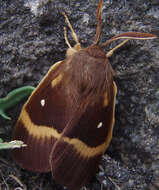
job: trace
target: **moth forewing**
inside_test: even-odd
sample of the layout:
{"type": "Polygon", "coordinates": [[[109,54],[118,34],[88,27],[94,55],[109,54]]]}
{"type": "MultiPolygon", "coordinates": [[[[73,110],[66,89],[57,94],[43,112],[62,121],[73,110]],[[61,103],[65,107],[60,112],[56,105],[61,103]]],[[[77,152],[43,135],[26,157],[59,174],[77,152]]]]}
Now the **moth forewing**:
{"type": "Polygon", "coordinates": [[[117,90],[114,81],[111,87],[111,93],[112,97],[106,106],[104,102],[108,101],[106,96],[103,95],[99,101],[93,106],[88,105],[86,109],[82,114],[80,118],[75,122],[73,122],[73,126],[71,125],[72,123],[65,128],[60,139],[57,140],[55,144],[50,155],[50,160],[51,170],[56,181],[57,182],[64,185],[70,189],[78,189],[89,182],[92,177],[96,172],[101,158],[109,144],[111,140],[112,136],[112,132],[114,124],[114,118],[115,102],[116,92],[117,90]]]}
{"type": "MultiPolygon", "coordinates": [[[[50,171],[49,158],[50,153],[53,145],[56,140],[60,134],[56,129],[56,125],[54,127],[55,121],[52,123],[52,115],[59,110],[54,109],[55,102],[57,106],[58,102],[57,96],[55,92],[58,85],[59,84],[60,68],[62,65],[62,61],[56,62],[56,64],[52,66],[47,74],[43,79],[24,105],[16,125],[13,135],[13,139],[23,140],[28,146],[24,149],[17,149],[13,151],[14,158],[18,163],[23,168],[33,171],[45,172],[50,171]],[[53,104],[52,99],[57,99],[53,104]]],[[[57,124],[58,119],[56,117],[56,122],[57,124]]],[[[59,100],[59,104],[62,105],[62,104],[59,100]]],[[[60,114],[63,114],[61,109],[60,114]]],[[[65,104],[63,101],[63,108],[65,104]]],[[[61,117],[59,121],[63,118],[61,117]]]]}

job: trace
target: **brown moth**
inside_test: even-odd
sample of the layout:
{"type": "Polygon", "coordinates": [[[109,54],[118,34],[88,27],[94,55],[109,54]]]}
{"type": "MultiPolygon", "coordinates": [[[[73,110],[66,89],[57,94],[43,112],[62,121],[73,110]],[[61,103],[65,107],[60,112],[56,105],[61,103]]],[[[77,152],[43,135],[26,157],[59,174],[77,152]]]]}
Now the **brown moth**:
{"type": "Polygon", "coordinates": [[[99,45],[99,39],[101,32],[101,9],[103,0],[98,3],[97,14],[97,25],[94,43],[90,46],[86,48],[82,48],[74,31],[66,15],[64,14],[67,24],[71,31],[72,36],[76,43],[74,47],[71,46],[67,38],[66,28],[65,31],[65,40],[69,48],[66,54],[66,59],[60,61],[53,65],[35,90],[31,95],[22,110],[16,125],[14,132],[13,139],[24,141],[27,147],[15,150],[13,150],[14,157],[16,161],[21,167],[32,171],[41,172],[47,172],[51,171],[56,182],[65,186],[69,189],[76,190],[88,183],[95,174],[102,156],[108,147],[112,137],[112,132],[114,124],[114,120],[115,101],[117,90],[116,84],[113,80],[113,70],[108,59],[113,53],[117,49],[131,39],[153,39],[157,37],[153,34],[132,32],[123,33],[112,38],[105,43],[99,45]],[[103,47],[118,39],[126,39],[106,54],[103,47]]]}

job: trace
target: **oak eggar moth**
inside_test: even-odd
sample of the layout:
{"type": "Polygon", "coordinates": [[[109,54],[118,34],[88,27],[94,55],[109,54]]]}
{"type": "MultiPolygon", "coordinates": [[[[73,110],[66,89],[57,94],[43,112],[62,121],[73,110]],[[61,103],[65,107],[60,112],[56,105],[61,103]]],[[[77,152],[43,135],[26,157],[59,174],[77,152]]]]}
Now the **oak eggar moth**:
{"type": "Polygon", "coordinates": [[[82,48],[74,31],[65,13],[63,14],[70,29],[72,36],[76,43],[74,47],[71,46],[67,38],[66,28],[64,33],[66,42],[69,47],[66,54],[66,58],[62,61],[60,61],[53,65],[38,86],[33,92],[23,107],[14,131],[13,139],[21,140],[28,146],[20,149],[13,150],[13,154],[16,161],[22,168],[38,172],[47,172],[51,171],[56,182],[65,186],[69,189],[76,190],[88,183],[97,170],[100,161],[111,140],[114,123],[114,119],[115,101],[117,90],[116,84],[113,80],[113,70],[108,59],[113,53],[118,48],[125,44],[129,39],[152,39],[157,37],[151,34],[145,33],[131,32],[123,33],[112,38],[103,44],[99,44],[99,39],[101,31],[101,8],[104,0],[101,0],[98,5],[97,12],[97,25],[94,43],[90,46],[86,48],[82,48]],[[103,49],[103,47],[118,39],[125,39],[121,43],[107,53],[103,49]]]}

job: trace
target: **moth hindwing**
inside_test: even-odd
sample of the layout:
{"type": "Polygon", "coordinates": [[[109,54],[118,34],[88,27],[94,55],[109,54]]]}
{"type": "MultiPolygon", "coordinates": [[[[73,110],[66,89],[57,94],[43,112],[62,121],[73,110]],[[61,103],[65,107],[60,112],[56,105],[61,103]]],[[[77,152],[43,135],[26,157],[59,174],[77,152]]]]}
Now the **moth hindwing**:
{"type": "Polygon", "coordinates": [[[101,31],[101,9],[103,0],[98,3],[97,14],[97,25],[94,43],[90,46],[86,48],[82,48],[76,35],[65,13],[63,14],[70,29],[76,44],[73,48],[68,41],[66,28],[64,34],[66,43],[69,47],[66,55],[66,59],[57,63],[51,67],[49,71],[31,95],[22,110],[16,125],[14,132],[13,139],[22,140],[28,147],[18,149],[13,151],[14,157],[17,162],[21,167],[32,171],[43,172],[51,171],[56,182],[64,185],[70,189],[78,189],[89,182],[89,181],[95,173],[102,156],[107,148],[111,140],[114,123],[115,100],[117,90],[115,82],[113,80],[113,71],[108,59],[113,53],[118,48],[125,44],[129,39],[152,39],[156,37],[155,35],[144,33],[129,32],[118,35],[112,38],[103,44],[99,44],[99,39],[101,31]],[[104,52],[103,47],[118,39],[125,39],[121,43],[107,53],[104,52]]]}

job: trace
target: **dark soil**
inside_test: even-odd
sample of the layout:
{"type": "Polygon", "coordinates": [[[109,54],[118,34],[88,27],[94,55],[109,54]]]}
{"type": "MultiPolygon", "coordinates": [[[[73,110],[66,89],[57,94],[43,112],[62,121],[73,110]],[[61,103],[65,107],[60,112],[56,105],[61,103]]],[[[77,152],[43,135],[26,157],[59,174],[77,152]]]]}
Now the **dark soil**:
{"type": "MultiPolygon", "coordinates": [[[[99,170],[88,186],[82,189],[107,190],[155,190],[159,189],[159,38],[154,40],[142,41],[137,40],[129,43],[116,52],[110,59],[110,61],[116,73],[115,81],[118,87],[118,91],[116,107],[116,120],[112,142],[102,159],[99,170]]],[[[60,12],[65,11],[69,17],[83,47],[87,47],[93,42],[96,26],[96,13],[97,1],[93,0],[33,0],[4,0],[0,2],[0,97],[4,97],[12,90],[22,86],[29,85],[36,86],[46,73],[51,65],[60,60],[64,60],[67,47],[64,38],[63,31],[63,27],[66,26],[64,19],[60,12]]],[[[127,0],[105,0],[102,11],[102,20],[103,26],[101,40],[103,42],[116,34],[128,31],[149,32],[159,35],[159,1],[155,0],[148,1],[140,0],[135,1],[127,0]]],[[[32,173],[19,168],[12,158],[11,150],[0,151],[0,189],[5,190],[20,190],[24,189],[33,190],[62,190],[63,186],[57,185],[50,174],[42,174],[32,173]]],[[[0,118],[0,138],[6,141],[10,141],[12,135],[13,129],[21,109],[25,101],[6,112],[13,119],[10,121],[0,118]]],[[[69,33],[69,39],[72,45],[74,43],[69,33]]],[[[110,49],[116,44],[114,42],[110,49]]]]}

